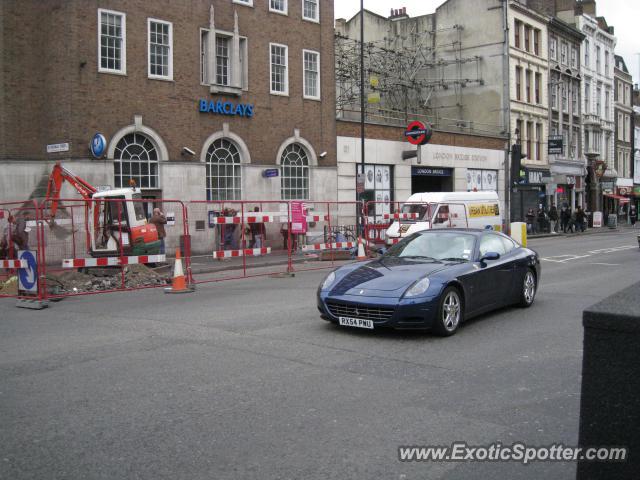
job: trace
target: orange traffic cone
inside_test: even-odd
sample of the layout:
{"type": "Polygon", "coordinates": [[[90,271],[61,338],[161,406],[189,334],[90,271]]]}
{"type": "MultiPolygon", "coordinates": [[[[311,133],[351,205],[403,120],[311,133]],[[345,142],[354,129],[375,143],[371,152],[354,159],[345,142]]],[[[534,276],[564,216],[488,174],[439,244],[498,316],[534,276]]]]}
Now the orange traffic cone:
{"type": "Polygon", "coordinates": [[[184,293],[193,292],[192,288],[187,287],[181,259],[180,248],[176,249],[176,253],[174,271],[172,282],[172,286],[164,289],[165,293],[184,293]]]}
{"type": "Polygon", "coordinates": [[[358,240],[358,245],[357,260],[362,261],[362,260],[366,260],[367,258],[365,251],[363,242],[361,237],[359,235],[358,240]]]}

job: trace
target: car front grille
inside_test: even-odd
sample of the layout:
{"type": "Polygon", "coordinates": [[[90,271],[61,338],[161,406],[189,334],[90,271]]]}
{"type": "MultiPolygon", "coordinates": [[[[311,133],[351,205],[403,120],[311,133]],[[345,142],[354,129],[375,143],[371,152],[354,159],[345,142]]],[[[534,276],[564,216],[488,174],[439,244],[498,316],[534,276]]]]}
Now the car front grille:
{"type": "Polygon", "coordinates": [[[327,305],[332,315],[339,317],[349,317],[370,320],[377,322],[381,322],[389,320],[393,315],[394,309],[390,308],[370,307],[332,302],[327,302],[327,305]]]}

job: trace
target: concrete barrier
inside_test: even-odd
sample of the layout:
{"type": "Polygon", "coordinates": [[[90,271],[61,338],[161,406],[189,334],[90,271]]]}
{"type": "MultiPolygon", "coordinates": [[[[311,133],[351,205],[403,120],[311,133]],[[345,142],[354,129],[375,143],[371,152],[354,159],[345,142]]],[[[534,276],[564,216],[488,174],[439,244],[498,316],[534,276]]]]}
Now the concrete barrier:
{"type": "Polygon", "coordinates": [[[527,227],[526,223],[522,222],[512,222],[510,226],[511,232],[511,237],[521,245],[525,248],[527,245],[527,227]]]}
{"type": "Polygon", "coordinates": [[[628,461],[622,462],[578,461],[577,480],[637,479],[640,469],[640,283],[609,297],[584,311],[583,315],[584,335],[584,346],[581,397],[579,444],[584,447],[603,446],[628,447],[628,461]]]}

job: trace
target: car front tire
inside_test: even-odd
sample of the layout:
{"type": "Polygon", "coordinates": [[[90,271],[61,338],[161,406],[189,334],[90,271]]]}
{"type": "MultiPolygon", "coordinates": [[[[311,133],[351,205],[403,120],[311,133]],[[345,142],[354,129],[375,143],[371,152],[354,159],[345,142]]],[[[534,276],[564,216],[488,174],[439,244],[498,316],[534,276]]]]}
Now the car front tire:
{"type": "Polygon", "coordinates": [[[534,302],[537,289],[537,280],[535,275],[531,269],[527,269],[527,270],[524,276],[521,288],[521,297],[519,305],[522,307],[527,308],[531,306],[534,302]]]}
{"type": "Polygon", "coordinates": [[[461,295],[457,288],[450,286],[445,289],[442,293],[437,315],[433,328],[434,333],[440,336],[451,336],[456,332],[463,318],[464,307],[461,295]]]}

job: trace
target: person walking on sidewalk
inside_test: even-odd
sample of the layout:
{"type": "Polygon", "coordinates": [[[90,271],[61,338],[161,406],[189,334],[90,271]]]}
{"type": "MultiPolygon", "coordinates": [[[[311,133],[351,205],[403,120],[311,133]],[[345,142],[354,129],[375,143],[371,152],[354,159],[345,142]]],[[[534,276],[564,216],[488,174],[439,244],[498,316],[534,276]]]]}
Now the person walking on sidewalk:
{"type": "Polygon", "coordinates": [[[629,216],[632,227],[635,228],[635,225],[637,221],[638,215],[636,207],[636,205],[631,205],[630,207],[629,216]]]}
{"type": "Polygon", "coordinates": [[[550,230],[552,234],[557,234],[558,218],[558,212],[556,207],[553,203],[549,210],[550,230]]]}
{"type": "Polygon", "coordinates": [[[542,205],[541,204],[538,210],[537,217],[538,225],[539,225],[538,229],[538,233],[543,233],[546,231],[547,215],[542,205]]]}
{"type": "Polygon", "coordinates": [[[585,214],[581,207],[579,205],[576,210],[575,217],[576,215],[576,231],[580,230],[580,232],[584,232],[585,230],[585,214]]]}
{"type": "Polygon", "coordinates": [[[528,232],[529,230],[532,235],[536,233],[535,225],[536,221],[536,216],[534,211],[533,208],[529,208],[527,213],[526,216],[526,221],[528,228],[528,232]]]}
{"type": "Polygon", "coordinates": [[[560,216],[561,222],[561,226],[563,233],[567,233],[567,229],[569,222],[571,214],[567,204],[565,202],[561,208],[560,216]]]}

